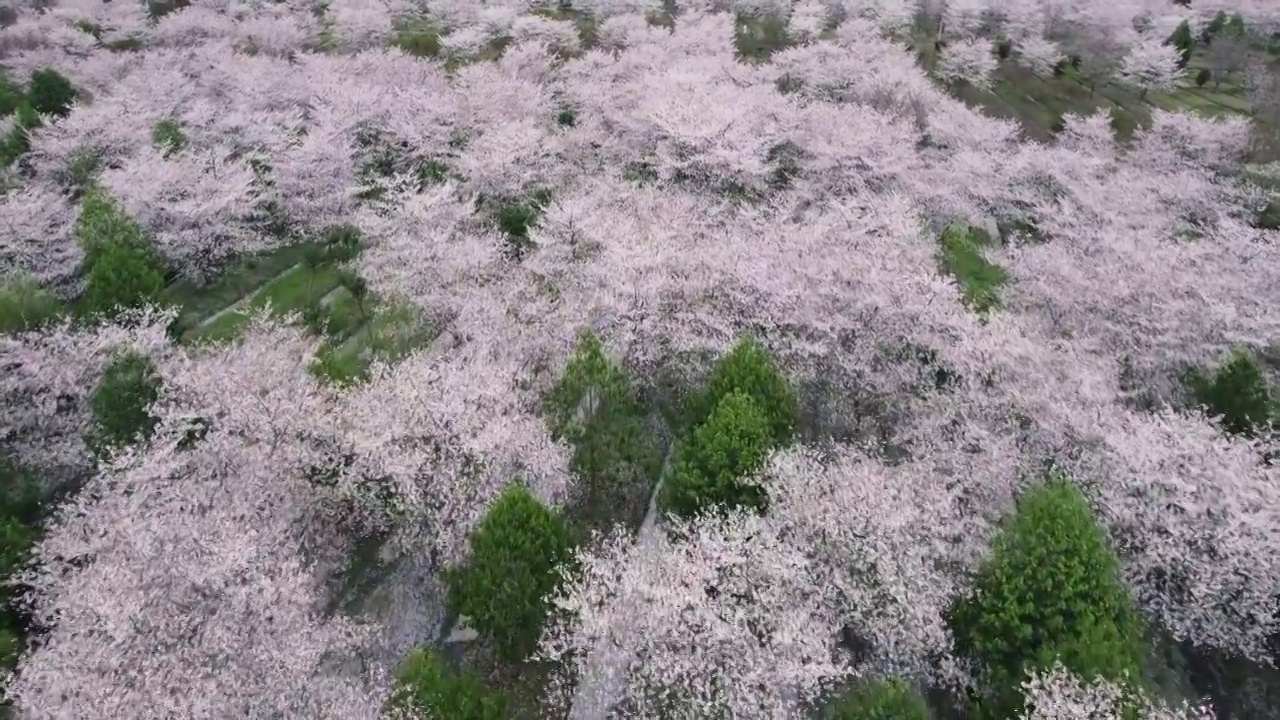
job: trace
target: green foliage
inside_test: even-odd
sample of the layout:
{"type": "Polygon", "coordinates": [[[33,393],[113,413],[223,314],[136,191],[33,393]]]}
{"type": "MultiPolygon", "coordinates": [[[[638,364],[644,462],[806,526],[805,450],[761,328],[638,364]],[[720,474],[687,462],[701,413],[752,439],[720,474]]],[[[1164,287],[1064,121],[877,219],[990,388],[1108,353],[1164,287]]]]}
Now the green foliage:
{"type": "Polygon", "coordinates": [[[115,242],[104,245],[97,259],[89,269],[85,292],[81,300],[81,312],[86,316],[106,315],[111,316],[123,309],[159,304],[163,297],[165,285],[164,270],[157,253],[149,247],[115,242]]]}
{"type": "Polygon", "coordinates": [[[629,377],[606,357],[602,344],[594,334],[584,333],[562,376],[544,401],[544,409],[553,438],[565,440],[574,447],[571,468],[577,478],[565,513],[576,528],[606,530],[618,523],[631,523],[638,526],[647,508],[651,482],[657,475],[662,461],[659,449],[646,423],[647,414],[629,377]]]}
{"type": "Polygon", "coordinates": [[[941,237],[941,250],[938,258],[942,272],[955,278],[959,286],[963,301],[976,312],[985,313],[999,306],[1000,302],[999,292],[1001,287],[1007,283],[1008,277],[1004,269],[986,260],[982,248],[990,242],[983,231],[961,224],[954,224],[945,230],[941,237]]]}
{"type": "Polygon", "coordinates": [[[759,63],[767,62],[774,53],[787,48],[791,44],[787,26],[787,18],[773,13],[740,13],[735,24],[735,47],[738,58],[746,62],[759,63]]]}
{"type": "Polygon", "coordinates": [[[990,559],[977,571],[973,596],[957,602],[947,617],[959,652],[984,666],[988,706],[997,717],[1009,716],[1022,702],[1019,686],[1029,669],[1049,667],[1057,658],[1070,670],[1083,678],[1100,676],[1115,682],[1137,681],[1144,658],[1144,627],[1120,577],[1118,561],[1082,492],[1074,484],[1054,478],[1022,495],[1017,510],[994,539],[990,559]]]}
{"type": "Polygon", "coordinates": [[[822,720],[929,720],[931,713],[924,699],[905,681],[899,678],[875,678],[857,681],[824,707],[821,716],[822,720]]]}
{"type": "Polygon", "coordinates": [[[101,166],[101,155],[96,149],[88,147],[77,148],[72,154],[68,166],[67,172],[74,187],[82,190],[92,184],[101,166]]]}
{"type": "Polygon", "coordinates": [[[576,113],[573,107],[568,105],[562,105],[559,109],[557,116],[557,124],[563,127],[571,127],[575,125],[576,121],[576,113]]]}
{"type": "Polygon", "coordinates": [[[1247,36],[1247,30],[1245,22],[1242,16],[1238,13],[1233,13],[1226,22],[1223,28],[1223,32],[1227,35],[1242,38],[1247,36]]]}
{"type": "Polygon", "coordinates": [[[767,498],[763,489],[749,481],[749,475],[761,467],[773,445],[769,417],[749,394],[740,390],[733,390],[722,398],[707,420],[696,428],[689,439],[678,448],[674,463],[663,486],[660,500],[664,511],[687,517],[714,510],[744,508],[761,511],[767,508],[767,498]]]}
{"type": "Polygon", "coordinates": [[[165,286],[165,270],[162,258],[146,239],[140,227],[102,190],[93,186],[86,194],[73,232],[84,249],[84,267],[87,277],[87,286],[77,308],[83,316],[112,315],[122,308],[133,308],[160,303],[165,286]]]}
{"type": "Polygon", "coordinates": [[[30,146],[29,131],[41,125],[40,116],[30,104],[24,101],[18,106],[14,123],[7,135],[0,139],[0,165],[8,166],[28,151],[30,146]]]}
{"type": "Polygon", "coordinates": [[[1185,19],[1173,32],[1165,42],[1178,48],[1181,52],[1181,59],[1178,66],[1185,68],[1189,62],[1195,47],[1195,39],[1188,23],[1185,19]]]}
{"type": "Polygon", "coordinates": [[[118,204],[104,191],[96,187],[90,189],[83,198],[80,213],[72,231],[84,251],[84,266],[88,268],[95,264],[106,246],[113,244],[145,245],[146,241],[141,227],[121,209],[118,204]]]}
{"type": "Polygon", "coordinates": [[[191,0],[147,0],[145,2],[148,18],[154,21],[158,20],[171,13],[186,7],[190,5],[191,0]]]}
{"type": "Polygon", "coordinates": [[[21,636],[11,627],[0,625],[0,673],[11,671],[16,667],[22,648],[21,636]]]}
{"type": "Polygon", "coordinates": [[[1280,199],[1273,199],[1260,211],[1252,224],[1255,228],[1273,230],[1280,230],[1280,199]]]}
{"type": "Polygon", "coordinates": [[[161,381],[149,357],[134,350],[124,350],[116,353],[109,362],[100,381],[91,396],[91,407],[95,423],[88,444],[100,453],[118,448],[139,439],[149,438],[158,420],[150,414],[149,407],[159,398],[161,381]]]}
{"type": "Polygon", "coordinates": [[[437,159],[428,159],[419,163],[416,168],[416,174],[420,190],[432,185],[440,184],[446,180],[448,176],[449,167],[443,160],[437,159]]]}
{"type": "Polygon", "coordinates": [[[76,96],[76,91],[68,79],[53,69],[46,68],[33,72],[27,96],[28,101],[34,110],[41,114],[64,117],[69,113],[76,96]]]}
{"type": "Polygon", "coordinates": [[[415,649],[406,658],[397,674],[397,686],[390,701],[391,708],[408,714],[391,716],[414,718],[420,720],[434,720],[446,718],[453,720],[504,720],[507,716],[507,701],[500,693],[486,687],[480,678],[473,673],[451,669],[436,653],[426,649],[415,649]]]}
{"type": "Polygon", "coordinates": [[[40,500],[41,496],[41,487],[35,474],[6,456],[0,455],[0,515],[13,518],[25,525],[32,526],[38,524],[41,514],[40,500]]]}
{"type": "Polygon", "coordinates": [[[742,392],[751,398],[759,410],[764,413],[772,443],[786,446],[793,439],[799,416],[799,405],[793,389],[766,349],[753,338],[748,336],[740,339],[730,351],[718,361],[705,390],[692,399],[690,406],[692,424],[697,425],[709,418],[713,410],[732,392],[742,392]]]}
{"type": "Polygon", "coordinates": [[[451,611],[468,617],[473,628],[492,645],[500,660],[512,663],[521,662],[536,648],[548,610],[549,596],[558,588],[561,580],[556,568],[572,559],[572,547],[566,523],[557,513],[546,508],[523,487],[514,485],[507,488],[491,507],[470,538],[470,561],[463,567],[447,574],[449,606],[451,611]]]}
{"type": "Polygon", "coordinates": [[[391,45],[414,57],[423,58],[435,58],[441,53],[442,47],[440,41],[442,30],[430,21],[423,18],[407,18],[398,22],[391,40],[391,45]]]}
{"type": "Polygon", "coordinates": [[[8,116],[14,113],[25,100],[25,95],[19,85],[11,80],[6,74],[0,74],[0,117],[8,116]]]}
{"type": "Polygon", "coordinates": [[[154,147],[163,153],[166,158],[182,150],[187,145],[187,140],[182,128],[180,121],[175,118],[167,117],[158,121],[153,128],[151,136],[154,147]]]}
{"type": "Polygon", "coordinates": [[[34,278],[28,275],[15,275],[0,285],[0,334],[23,332],[38,329],[58,319],[65,311],[64,305],[59,297],[39,284],[34,278]]]}
{"type": "Polygon", "coordinates": [[[1207,68],[1201,68],[1194,77],[1195,84],[1199,87],[1203,87],[1211,78],[1211,71],[1207,68]]]}
{"type": "Polygon", "coordinates": [[[550,192],[545,190],[537,190],[520,199],[503,199],[492,201],[482,201],[488,208],[497,227],[506,237],[513,256],[518,259],[532,249],[534,244],[529,237],[529,229],[534,226],[550,202],[551,198],[550,192]]]}
{"type": "Polygon", "coordinates": [[[1227,19],[1227,14],[1220,10],[1214,17],[1212,21],[1206,26],[1201,35],[1201,41],[1207,44],[1211,42],[1212,38],[1220,34],[1225,26],[1227,19]]]}
{"type": "Polygon", "coordinates": [[[1251,437],[1259,431],[1274,425],[1280,417],[1280,404],[1274,396],[1260,366],[1252,356],[1243,352],[1236,352],[1210,376],[1195,368],[1187,373],[1186,382],[1195,403],[1205,408],[1210,416],[1221,416],[1223,427],[1230,433],[1251,437]]]}

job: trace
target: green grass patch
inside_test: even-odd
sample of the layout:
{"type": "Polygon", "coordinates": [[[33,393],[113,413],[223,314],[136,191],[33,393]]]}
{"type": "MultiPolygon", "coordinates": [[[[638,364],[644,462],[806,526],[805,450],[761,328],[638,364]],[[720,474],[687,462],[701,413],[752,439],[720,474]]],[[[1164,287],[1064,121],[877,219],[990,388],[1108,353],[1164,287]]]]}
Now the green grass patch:
{"type": "Polygon", "coordinates": [[[439,39],[446,31],[430,20],[420,17],[412,17],[403,19],[396,23],[390,44],[410,55],[420,58],[435,58],[441,53],[442,47],[439,39]]]}
{"type": "Polygon", "coordinates": [[[760,63],[767,62],[774,53],[790,46],[791,42],[787,32],[787,20],[771,14],[754,15],[750,14],[739,14],[735,26],[735,47],[739,59],[745,62],[760,63]]]}
{"type": "Polygon", "coordinates": [[[944,231],[940,239],[941,248],[938,257],[941,271],[955,278],[960,288],[963,301],[976,312],[984,314],[1000,305],[1000,291],[1008,283],[1008,275],[1004,269],[986,260],[982,251],[993,242],[982,230],[961,224],[954,224],[944,231]]]}
{"type": "Polygon", "coordinates": [[[202,286],[184,278],[177,279],[166,288],[166,301],[180,308],[179,326],[192,328],[229,306],[234,305],[289,269],[303,262],[309,248],[320,248],[323,243],[308,241],[267,252],[239,258],[231,263],[210,283],[202,286]]]}
{"type": "Polygon", "coordinates": [[[367,380],[369,368],[374,360],[392,363],[429,344],[438,334],[438,330],[424,317],[419,309],[405,302],[390,302],[366,299],[365,311],[370,320],[349,332],[345,339],[330,337],[318,351],[311,368],[316,376],[328,382],[340,385],[367,380]]]}
{"type": "Polygon", "coordinates": [[[218,316],[207,325],[191,327],[183,336],[183,340],[223,341],[234,338],[254,314],[270,305],[273,315],[283,316],[291,312],[306,313],[308,309],[316,305],[323,296],[339,286],[339,270],[332,266],[323,266],[313,269],[300,263],[283,272],[255,291],[247,301],[239,300],[234,303],[235,308],[218,316]]]}

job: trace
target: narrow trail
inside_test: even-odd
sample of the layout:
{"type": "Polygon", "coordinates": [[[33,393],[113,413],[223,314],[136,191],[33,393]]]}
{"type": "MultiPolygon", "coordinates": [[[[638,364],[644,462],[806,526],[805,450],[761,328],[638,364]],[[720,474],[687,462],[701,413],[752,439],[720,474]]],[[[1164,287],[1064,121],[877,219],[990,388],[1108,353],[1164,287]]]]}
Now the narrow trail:
{"type": "MultiPolygon", "coordinates": [[[[626,671],[634,654],[630,648],[622,648],[603,639],[590,653],[572,699],[567,720],[604,720],[625,691],[626,671]]],[[[650,497],[648,509],[638,534],[637,543],[642,545],[655,543],[661,535],[657,526],[658,498],[671,465],[676,445],[664,418],[658,413],[657,418],[661,431],[669,440],[661,471],[650,497]]]]}

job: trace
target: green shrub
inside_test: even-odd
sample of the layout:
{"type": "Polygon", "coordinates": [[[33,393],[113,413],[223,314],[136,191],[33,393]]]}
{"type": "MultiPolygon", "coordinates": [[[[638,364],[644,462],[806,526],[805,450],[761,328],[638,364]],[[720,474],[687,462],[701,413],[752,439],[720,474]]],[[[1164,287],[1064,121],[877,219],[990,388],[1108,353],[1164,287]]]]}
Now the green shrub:
{"type": "Polygon", "coordinates": [[[133,245],[118,241],[107,243],[101,247],[95,261],[89,268],[86,287],[80,303],[81,315],[87,317],[112,316],[124,309],[160,304],[164,294],[165,284],[164,268],[157,253],[146,245],[133,245]]]}
{"type": "Polygon", "coordinates": [[[1188,21],[1184,20],[1176,28],[1166,41],[1166,43],[1179,49],[1181,53],[1179,67],[1185,68],[1189,62],[1195,46],[1195,40],[1190,28],[1188,21]]]}
{"type": "Polygon", "coordinates": [[[0,117],[8,116],[16,112],[19,107],[25,100],[25,95],[19,85],[11,80],[6,74],[0,74],[0,117]]]}
{"type": "Polygon", "coordinates": [[[1000,290],[1009,280],[1004,269],[987,261],[983,254],[983,246],[989,243],[982,230],[961,224],[953,224],[941,235],[941,249],[938,259],[942,272],[956,278],[964,302],[977,313],[985,313],[1000,306],[1000,290]]]}
{"type": "Polygon", "coordinates": [[[191,0],[146,0],[145,4],[148,17],[154,21],[158,20],[171,13],[186,7],[190,5],[191,0]]]}
{"type": "Polygon", "coordinates": [[[496,500],[470,538],[470,559],[464,567],[447,574],[449,606],[451,611],[468,617],[473,628],[492,645],[499,659],[511,663],[521,662],[536,648],[548,610],[549,597],[560,585],[557,567],[571,560],[572,548],[564,520],[556,513],[546,508],[523,487],[511,486],[496,500]]]}
{"type": "Polygon", "coordinates": [[[0,673],[11,671],[16,667],[22,648],[21,636],[13,628],[6,626],[0,626],[0,673]]]}
{"type": "Polygon", "coordinates": [[[16,275],[0,285],[0,334],[24,332],[37,329],[60,318],[65,310],[64,305],[60,298],[52,292],[40,286],[34,278],[28,275],[16,275]]]}
{"type": "Polygon", "coordinates": [[[1020,685],[1029,669],[1049,667],[1057,658],[1079,677],[1102,677],[1115,682],[1137,681],[1144,661],[1144,627],[1120,577],[1118,561],[1080,489],[1067,481],[1053,479],[1025,493],[992,544],[992,554],[976,575],[973,594],[954,605],[948,618],[959,653],[980,663],[985,672],[987,706],[998,717],[1008,716],[1022,705],[1020,685]]]}
{"type": "Polygon", "coordinates": [[[1280,230],[1280,199],[1273,199],[1260,211],[1252,224],[1255,228],[1273,230],[1280,230]]]}
{"type": "Polygon", "coordinates": [[[664,511],[687,517],[718,509],[746,508],[761,511],[767,507],[767,499],[763,489],[749,482],[749,474],[761,467],[773,444],[768,417],[752,397],[743,391],[734,390],[723,398],[707,420],[695,429],[691,437],[678,448],[674,463],[664,483],[660,499],[664,511]]]}
{"type": "Polygon", "coordinates": [[[182,150],[186,145],[187,141],[180,122],[176,119],[167,117],[158,121],[153,128],[151,137],[153,145],[156,149],[162,152],[164,156],[168,157],[182,150]]]}
{"type": "Polygon", "coordinates": [[[8,166],[28,151],[30,146],[29,131],[40,126],[41,122],[38,114],[30,104],[25,101],[18,106],[13,126],[0,142],[0,165],[8,166]]]}
{"type": "Polygon", "coordinates": [[[71,107],[76,97],[76,91],[68,79],[53,69],[46,68],[33,72],[27,96],[29,104],[40,114],[64,117],[70,113],[71,107]]]}
{"type": "Polygon", "coordinates": [[[1203,87],[1211,78],[1211,71],[1207,68],[1201,68],[1197,73],[1194,79],[1195,83],[1198,87],[1203,87]]]}
{"type": "Polygon", "coordinates": [[[639,400],[631,379],[607,358],[599,339],[593,334],[584,332],[564,373],[544,401],[544,409],[553,438],[569,442],[573,448],[571,468],[576,478],[566,513],[574,524],[604,531],[619,522],[633,522],[638,525],[647,509],[651,480],[657,476],[662,460],[660,451],[647,425],[647,412],[639,400]]]}
{"type": "Polygon", "coordinates": [[[148,412],[150,407],[159,397],[161,381],[149,357],[134,350],[117,352],[108,363],[98,384],[91,396],[91,405],[94,421],[88,445],[100,452],[117,448],[139,439],[149,438],[158,420],[148,412]]]}
{"type": "Polygon", "coordinates": [[[875,678],[857,681],[833,700],[825,705],[821,714],[822,720],[929,720],[931,713],[924,699],[906,682],[899,678],[875,678]]]}
{"type": "Polygon", "coordinates": [[[739,391],[754,399],[757,408],[765,414],[772,442],[778,445],[788,445],[793,438],[799,415],[799,404],[789,380],[784,376],[766,349],[753,338],[748,336],[740,339],[729,352],[718,361],[705,390],[695,396],[690,405],[692,425],[700,424],[708,418],[713,410],[732,392],[739,391]]]}
{"type": "Polygon", "coordinates": [[[416,168],[416,174],[419,189],[422,190],[429,186],[439,184],[443,182],[447,179],[449,169],[447,164],[443,161],[439,159],[428,159],[419,163],[416,168]]]}
{"type": "MultiPolygon", "coordinates": [[[[501,694],[486,687],[479,677],[472,673],[452,669],[434,652],[424,649],[416,649],[407,656],[397,675],[397,685],[390,701],[391,709],[409,713],[407,717],[417,720],[434,720],[447,718],[451,720],[504,720],[507,716],[507,701],[501,694]]],[[[392,714],[392,718],[404,718],[404,715],[392,714]]]]}
{"type": "Polygon", "coordinates": [[[535,225],[550,201],[550,194],[546,191],[535,191],[520,199],[498,200],[490,204],[490,211],[497,228],[506,236],[512,255],[518,259],[523,256],[535,246],[529,235],[529,229],[535,225]]]}
{"type": "Polygon", "coordinates": [[[1206,26],[1201,35],[1201,41],[1206,44],[1210,44],[1213,37],[1221,33],[1227,21],[1227,16],[1225,12],[1220,10],[1214,17],[1210,23],[1206,26]]]}
{"type": "Polygon", "coordinates": [[[146,239],[140,226],[122,210],[106,192],[94,186],[87,191],[82,200],[80,212],[72,231],[85,253],[83,263],[86,269],[95,264],[104,247],[109,244],[146,245],[146,239]]]}
{"type": "Polygon", "coordinates": [[[562,105],[559,109],[557,116],[557,124],[563,127],[571,127],[575,125],[576,121],[576,113],[573,107],[568,105],[562,105]]]}
{"type": "Polygon", "coordinates": [[[1186,381],[1193,400],[1212,416],[1221,416],[1223,427],[1230,433],[1251,437],[1259,430],[1269,427],[1277,417],[1277,401],[1273,396],[1261,368],[1251,355],[1238,351],[1210,376],[1197,369],[1187,372],[1186,381]]]}
{"type": "Polygon", "coordinates": [[[90,186],[101,168],[101,155],[96,149],[89,147],[83,147],[77,149],[72,153],[67,170],[72,186],[77,189],[82,190],[90,186]]]}
{"type": "Polygon", "coordinates": [[[41,485],[35,473],[20,465],[7,456],[0,455],[0,515],[15,519],[28,526],[34,526],[39,522],[41,515],[41,485]]]}

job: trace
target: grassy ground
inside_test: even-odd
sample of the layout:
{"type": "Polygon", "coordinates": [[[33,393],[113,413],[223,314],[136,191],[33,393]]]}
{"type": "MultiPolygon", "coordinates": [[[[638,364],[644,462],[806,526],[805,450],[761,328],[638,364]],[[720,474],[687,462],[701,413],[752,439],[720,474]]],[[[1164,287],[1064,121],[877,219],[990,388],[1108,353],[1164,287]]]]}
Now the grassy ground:
{"type": "Polygon", "coordinates": [[[255,313],[269,306],[273,315],[282,316],[292,313],[301,314],[311,330],[324,336],[324,343],[317,356],[316,371],[319,376],[333,382],[349,382],[363,377],[372,359],[394,360],[429,342],[437,334],[412,309],[369,294],[360,302],[345,285],[341,268],[331,262],[309,267],[303,260],[316,243],[302,243],[236,261],[205,287],[183,280],[176,281],[167,290],[167,299],[181,308],[179,323],[182,343],[221,342],[234,339],[255,313]]]}
{"type": "MultiPolygon", "coordinates": [[[[1137,128],[1149,124],[1153,107],[1173,111],[1190,111],[1216,117],[1252,114],[1242,83],[1244,78],[1239,74],[1199,87],[1192,81],[1197,71],[1204,67],[1204,57],[1193,54],[1184,80],[1171,92],[1151,92],[1144,95],[1118,82],[1109,83],[1090,90],[1069,66],[1060,76],[1041,77],[1009,60],[1002,60],[994,75],[992,89],[984,90],[961,84],[949,88],[959,99],[992,115],[1018,121],[1030,138],[1046,142],[1053,137],[1055,125],[1065,113],[1088,115],[1104,109],[1112,114],[1117,136],[1122,140],[1129,139],[1137,128]]],[[[1257,121],[1259,144],[1250,160],[1263,163],[1280,157],[1280,129],[1257,121]]],[[[926,28],[918,28],[911,39],[924,68],[932,68],[937,56],[933,33],[926,28]]]]}

